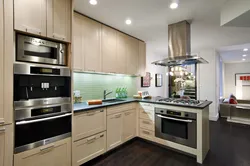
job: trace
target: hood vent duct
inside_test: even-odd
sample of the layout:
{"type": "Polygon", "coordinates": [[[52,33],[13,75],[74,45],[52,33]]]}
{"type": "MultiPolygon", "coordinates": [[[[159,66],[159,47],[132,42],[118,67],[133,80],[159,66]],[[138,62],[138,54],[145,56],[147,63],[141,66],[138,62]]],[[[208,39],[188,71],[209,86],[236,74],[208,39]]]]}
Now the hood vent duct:
{"type": "Polygon", "coordinates": [[[172,24],[168,26],[168,58],[161,60],[153,62],[152,64],[163,66],[174,66],[187,65],[204,63],[208,63],[207,61],[197,55],[192,55],[191,52],[191,32],[190,23],[187,21],[183,21],[178,23],[172,24]]]}

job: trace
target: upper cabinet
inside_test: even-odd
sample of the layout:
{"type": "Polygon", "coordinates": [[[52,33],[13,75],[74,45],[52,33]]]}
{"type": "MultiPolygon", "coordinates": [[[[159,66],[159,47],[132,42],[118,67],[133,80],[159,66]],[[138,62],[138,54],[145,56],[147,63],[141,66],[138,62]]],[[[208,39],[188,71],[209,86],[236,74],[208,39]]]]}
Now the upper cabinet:
{"type": "Polygon", "coordinates": [[[14,29],[24,32],[45,37],[47,37],[67,42],[70,42],[71,26],[72,0],[37,0],[33,1],[27,0],[14,0],[14,29]]]}
{"type": "Polygon", "coordinates": [[[146,71],[145,72],[146,68],[146,43],[145,43],[141,41],[139,41],[139,53],[138,68],[138,74],[142,76],[144,76],[146,71]]]}
{"type": "Polygon", "coordinates": [[[112,73],[116,73],[117,67],[117,61],[119,61],[117,58],[117,31],[111,28],[104,25],[102,25],[101,47],[102,53],[102,70],[103,72],[112,73]]]}
{"type": "Polygon", "coordinates": [[[71,0],[48,0],[47,3],[47,36],[58,40],[67,41],[69,42],[70,40],[70,35],[71,29],[70,31],[71,25],[71,12],[72,14],[71,0]]]}
{"type": "Polygon", "coordinates": [[[3,40],[4,40],[3,36],[4,32],[4,19],[3,4],[3,0],[0,0],[0,125],[4,123],[4,107],[3,102],[4,94],[3,89],[4,91],[4,87],[3,83],[4,85],[3,79],[4,81],[4,51],[3,47],[4,49],[4,44],[3,40]]]}
{"type": "Polygon", "coordinates": [[[34,1],[26,0],[14,0],[14,28],[17,30],[33,34],[37,35],[46,36],[46,4],[47,0],[32,0],[34,1]]]}
{"type": "Polygon", "coordinates": [[[116,64],[117,68],[117,73],[124,74],[126,74],[127,65],[126,61],[127,63],[127,52],[126,54],[127,48],[127,36],[124,34],[120,32],[117,32],[117,60],[116,64]]]}
{"type": "Polygon", "coordinates": [[[139,41],[136,39],[132,37],[128,36],[127,45],[127,74],[136,75],[138,74],[138,67],[139,51],[139,41]]]}

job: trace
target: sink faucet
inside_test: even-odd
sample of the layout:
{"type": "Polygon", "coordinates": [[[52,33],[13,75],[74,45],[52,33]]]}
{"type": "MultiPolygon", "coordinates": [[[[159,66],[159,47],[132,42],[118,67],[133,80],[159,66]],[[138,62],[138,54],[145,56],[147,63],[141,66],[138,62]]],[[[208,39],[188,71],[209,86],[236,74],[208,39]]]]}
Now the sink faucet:
{"type": "Polygon", "coordinates": [[[112,93],[113,93],[113,91],[107,92],[107,90],[104,90],[104,101],[106,98],[106,96],[112,93]]]}

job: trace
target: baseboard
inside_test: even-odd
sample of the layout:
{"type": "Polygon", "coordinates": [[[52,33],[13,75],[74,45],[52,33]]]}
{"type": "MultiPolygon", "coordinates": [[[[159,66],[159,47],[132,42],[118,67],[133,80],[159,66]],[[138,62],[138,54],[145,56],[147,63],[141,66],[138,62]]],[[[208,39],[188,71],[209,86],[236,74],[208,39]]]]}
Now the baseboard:
{"type": "Polygon", "coordinates": [[[209,116],[209,120],[212,121],[217,121],[219,119],[219,115],[218,112],[216,116],[209,116]]]}
{"type": "Polygon", "coordinates": [[[250,119],[240,118],[236,118],[232,117],[231,119],[229,118],[227,118],[227,122],[236,123],[248,125],[250,125],[250,119]]]}

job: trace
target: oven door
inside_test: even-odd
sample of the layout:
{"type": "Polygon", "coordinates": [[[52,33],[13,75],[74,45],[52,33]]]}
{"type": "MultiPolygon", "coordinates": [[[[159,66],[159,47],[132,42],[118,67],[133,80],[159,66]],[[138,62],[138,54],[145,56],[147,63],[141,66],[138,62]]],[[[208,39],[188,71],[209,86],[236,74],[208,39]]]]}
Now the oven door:
{"type": "Polygon", "coordinates": [[[66,49],[65,44],[58,43],[41,39],[22,35],[18,34],[17,37],[17,60],[21,61],[25,61],[39,63],[51,64],[66,65],[65,52],[66,54],[65,47],[66,49]]]}
{"type": "Polygon", "coordinates": [[[61,114],[56,116],[52,116],[44,118],[35,119],[27,120],[16,121],[15,126],[15,153],[19,153],[28,150],[41,146],[66,138],[71,136],[71,117],[72,113],[63,113],[61,114]]]}
{"type": "Polygon", "coordinates": [[[196,136],[197,128],[196,120],[186,119],[182,119],[159,114],[155,114],[155,133],[156,137],[171,141],[177,143],[194,148],[198,147],[197,146],[196,136]]]}

